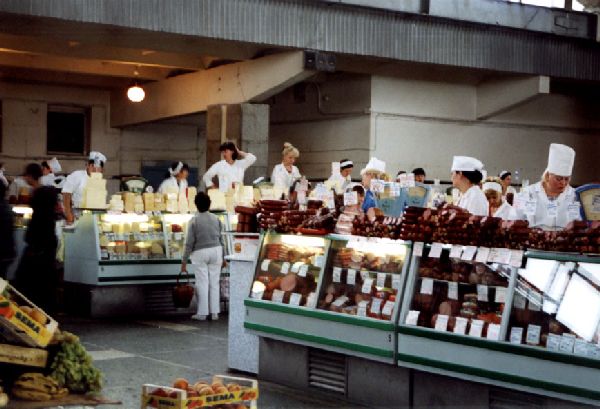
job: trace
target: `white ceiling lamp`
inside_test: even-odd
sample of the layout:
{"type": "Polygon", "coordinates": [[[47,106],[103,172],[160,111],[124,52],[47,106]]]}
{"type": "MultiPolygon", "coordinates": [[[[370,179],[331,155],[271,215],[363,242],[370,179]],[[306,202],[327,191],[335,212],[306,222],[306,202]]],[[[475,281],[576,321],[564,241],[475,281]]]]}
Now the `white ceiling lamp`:
{"type": "Polygon", "coordinates": [[[143,88],[138,84],[137,79],[139,73],[137,69],[134,72],[136,79],[133,84],[133,85],[128,88],[127,92],[127,96],[130,101],[136,103],[138,103],[144,100],[145,96],[145,92],[143,88]]]}

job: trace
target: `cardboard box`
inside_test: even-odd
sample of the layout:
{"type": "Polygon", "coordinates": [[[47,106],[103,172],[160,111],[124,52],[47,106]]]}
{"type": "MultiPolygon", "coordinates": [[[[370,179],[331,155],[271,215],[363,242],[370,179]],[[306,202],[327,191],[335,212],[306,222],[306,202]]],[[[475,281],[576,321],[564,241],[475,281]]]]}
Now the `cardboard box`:
{"type": "Polygon", "coordinates": [[[47,351],[42,349],[22,347],[4,344],[0,344],[0,362],[9,363],[9,364],[43,368],[46,367],[48,355],[47,351]]]}

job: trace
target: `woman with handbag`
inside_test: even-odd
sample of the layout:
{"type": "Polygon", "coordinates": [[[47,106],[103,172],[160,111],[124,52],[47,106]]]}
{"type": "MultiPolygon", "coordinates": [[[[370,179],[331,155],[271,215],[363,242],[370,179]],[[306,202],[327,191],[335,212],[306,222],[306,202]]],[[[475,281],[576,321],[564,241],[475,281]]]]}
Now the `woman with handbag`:
{"type": "Polygon", "coordinates": [[[204,321],[210,313],[212,320],[218,320],[218,315],[220,311],[220,285],[219,281],[221,269],[224,264],[223,253],[223,242],[221,232],[221,223],[215,215],[209,212],[211,201],[207,194],[200,192],[196,195],[195,202],[198,212],[189,223],[188,228],[185,249],[182,260],[181,272],[187,272],[187,260],[191,260],[192,268],[195,278],[198,302],[198,309],[196,314],[192,316],[192,319],[204,321]]]}

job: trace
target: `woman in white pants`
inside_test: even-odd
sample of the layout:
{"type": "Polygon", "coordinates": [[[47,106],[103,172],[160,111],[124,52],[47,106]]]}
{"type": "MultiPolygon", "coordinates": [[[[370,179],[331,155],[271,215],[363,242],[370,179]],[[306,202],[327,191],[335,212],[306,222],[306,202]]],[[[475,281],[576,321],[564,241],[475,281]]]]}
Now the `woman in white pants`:
{"type": "Polygon", "coordinates": [[[195,198],[195,202],[198,212],[189,223],[188,227],[185,250],[182,260],[181,272],[187,272],[187,260],[190,259],[192,263],[192,270],[195,276],[198,304],[197,314],[193,315],[192,319],[204,321],[210,313],[212,320],[218,320],[218,315],[220,311],[220,285],[219,281],[221,269],[224,264],[223,253],[223,244],[221,232],[221,224],[218,218],[208,211],[211,203],[209,196],[200,191],[195,198]]]}

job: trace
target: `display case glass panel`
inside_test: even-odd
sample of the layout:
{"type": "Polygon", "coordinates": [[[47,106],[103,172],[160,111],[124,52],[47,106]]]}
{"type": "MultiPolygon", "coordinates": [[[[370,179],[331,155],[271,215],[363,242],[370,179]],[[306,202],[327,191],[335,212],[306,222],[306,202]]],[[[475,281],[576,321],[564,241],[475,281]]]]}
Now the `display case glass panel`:
{"type": "Polygon", "coordinates": [[[186,236],[187,234],[189,221],[193,218],[194,214],[179,214],[175,213],[169,214],[168,213],[163,215],[163,219],[165,224],[165,228],[168,250],[168,254],[171,259],[181,259],[184,252],[186,236]]]}
{"type": "Polygon", "coordinates": [[[165,239],[162,220],[160,216],[152,216],[144,214],[117,214],[101,213],[96,215],[99,237],[100,255],[102,260],[131,260],[154,259],[163,259],[167,257],[165,246],[165,239]]]}
{"type": "Polygon", "coordinates": [[[249,298],[312,308],[316,306],[318,285],[326,259],[326,254],[329,243],[327,239],[320,237],[268,234],[264,238],[257,263],[255,277],[249,298]]]}
{"type": "Polygon", "coordinates": [[[600,350],[597,345],[600,338],[598,326],[600,322],[600,295],[599,264],[558,261],[528,258],[525,268],[519,269],[518,278],[516,283],[506,340],[514,344],[521,344],[545,348],[552,351],[600,359],[600,350]]]}
{"type": "MultiPolygon", "coordinates": [[[[492,264],[470,261],[464,261],[458,258],[451,258],[447,248],[433,257],[419,257],[417,272],[411,287],[406,289],[406,295],[412,295],[404,323],[451,333],[495,340],[500,340],[502,318],[512,270],[508,265],[492,264]]],[[[434,255],[435,251],[432,247],[423,251],[429,255],[434,255]]]]}
{"type": "Polygon", "coordinates": [[[348,240],[332,240],[328,265],[324,275],[318,305],[319,309],[345,314],[389,321],[395,316],[397,308],[397,298],[402,288],[403,278],[402,274],[408,252],[408,246],[404,242],[381,239],[352,239],[348,240]]]}

